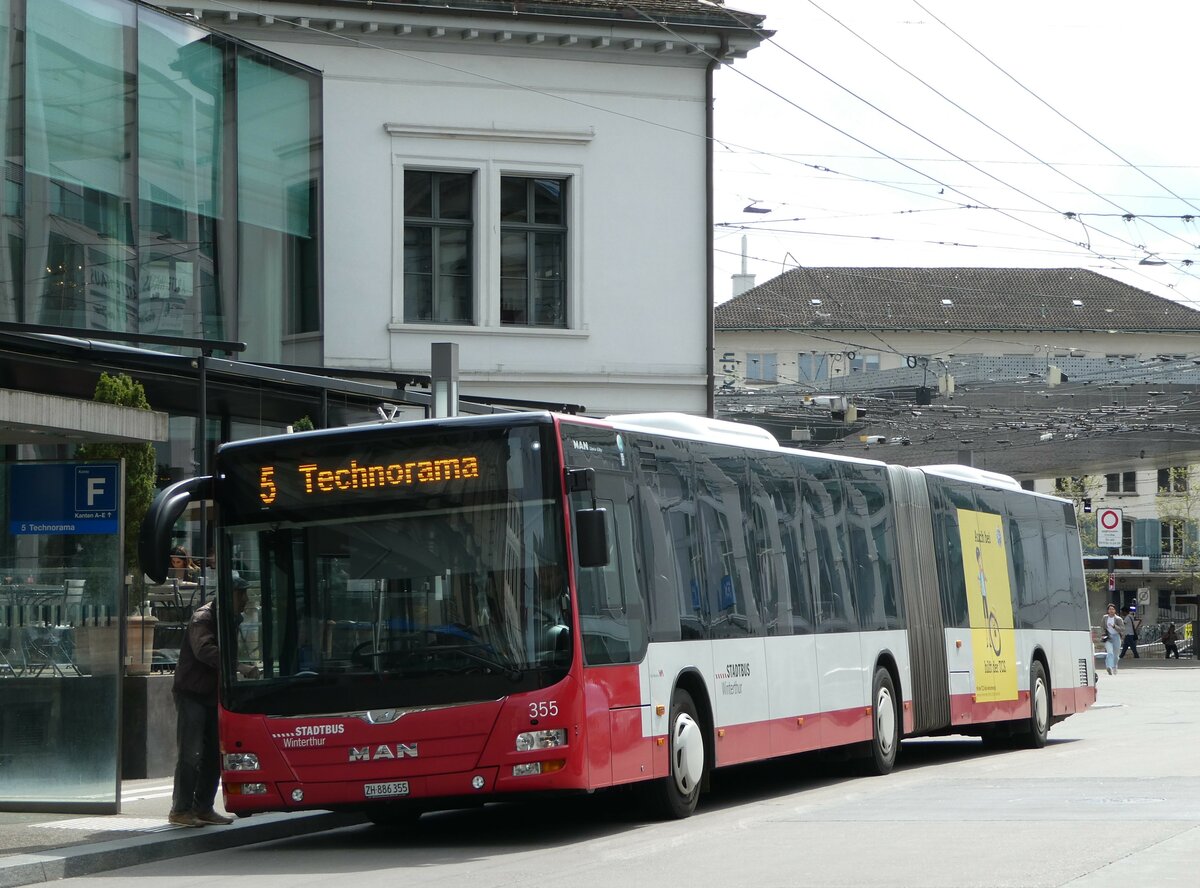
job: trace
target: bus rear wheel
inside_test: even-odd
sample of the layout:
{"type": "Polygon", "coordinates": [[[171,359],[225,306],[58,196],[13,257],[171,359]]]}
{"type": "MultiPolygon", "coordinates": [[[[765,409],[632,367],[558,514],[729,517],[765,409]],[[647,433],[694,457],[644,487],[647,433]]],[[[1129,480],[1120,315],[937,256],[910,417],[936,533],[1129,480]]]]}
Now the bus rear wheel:
{"type": "Polygon", "coordinates": [[[881,666],[877,668],[873,681],[872,706],[873,737],[871,743],[871,756],[867,763],[870,773],[884,775],[891,772],[896,762],[902,731],[900,716],[900,708],[891,674],[886,668],[881,666]]]}
{"type": "Polygon", "coordinates": [[[669,727],[669,776],[646,784],[647,802],[658,815],[666,818],[681,819],[690,816],[696,809],[707,766],[707,754],[703,727],[691,695],[685,690],[677,688],[672,699],[669,727]]]}
{"type": "Polygon", "coordinates": [[[1049,686],[1042,663],[1034,659],[1030,671],[1030,700],[1031,710],[1028,725],[1021,735],[1021,739],[1025,745],[1031,748],[1043,748],[1047,742],[1051,718],[1051,696],[1049,686]]]}

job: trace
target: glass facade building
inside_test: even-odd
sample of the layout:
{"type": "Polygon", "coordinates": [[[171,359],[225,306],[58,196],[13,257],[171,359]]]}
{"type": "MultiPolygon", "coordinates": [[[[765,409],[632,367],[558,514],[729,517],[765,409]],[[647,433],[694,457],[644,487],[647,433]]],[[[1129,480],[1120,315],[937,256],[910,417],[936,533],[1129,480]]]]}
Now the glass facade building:
{"type": "MultiPolygon", "coordinates": [[[[158,485],[193,475],[217,442],[278,432],[304,416],[337,424],[370,416],[372,397],[279,383],[255,372],[255,365],[320,363],[321,280],[319,228],[322,166],[321,77],[314,71],[135,0],[0,0],[0,124],[6,151],[0,242],[0,321],[57,328],[72,339],[23,338],[20,325],[0,333],[0,388],[90,400],[100,373],[127,373],[144,386],[152,408],[169,414],[169,440],[155,443],[158,485]],[[245,342],[235,363],[218,350],[210,352],[204,435],[198,421],[200,390],[195,358],[200,341],[245,342]],[[98,344],[105,334],[121,334],[147,351],[98,344]]],[[[70,540],[52,535],[20,538],[0,536],[0,573],[58,578],[74,549],[70,540]]],[[[0,457],[9,461],[73,459],[80,438],[7,435],[0,457]]],[[[185,543],[203,547],[195,516],[187,517],[185,543]]]]}
{"type": "Polygon", "coordinates": [[[0,0],[0,111],[6,143],[0,295],[0,320],[97,330],[245,341],[244,360],[294,363],[296,341],[320,332],[321,82],[316,73],[177,17],[125,0],[0,0]]]}
{"type": "MultiPolygon", "coordinates": [[[[270,367],[321,363],[321,81],[318,73],[134,0],[0,0],[0,124],[5,150],[0,230],[0,323],[0,389],[58,399],[91,400],[100,373],[127,374],[143,385],[151,408],[168,415],[167,440],[154,442],[158,486],[197,473],[218,442],[278,432],[307,415],[320,424],[342,424],[370,417],[389,389],[270,367]],[[235,361],[219,347],[245,342],[235,361]]],[[[122,673],[146,673],[173,645],[140,615],[130,613],[140,571],[123,556],[127,525],[79,530],[63,523],[9,523],[0,534],[0,710],[13,716],[0,722],[0,809],[118,811],[122,752],[122,673]]],[[[8,515],[56,501],[38,478],[59,478],[61,488],[104,469],[111,489],[118,489],[120,464],[80,464],[77,447],[98,428],[61,424],[0,429],[0,505],[8,515]]],[[[193,508],[177,525],[177,541],[203,559],[207,545],[203,515],[193,508]]],[[[136,707],[131,708],[125,736],[138,749],[136,707]]]]}

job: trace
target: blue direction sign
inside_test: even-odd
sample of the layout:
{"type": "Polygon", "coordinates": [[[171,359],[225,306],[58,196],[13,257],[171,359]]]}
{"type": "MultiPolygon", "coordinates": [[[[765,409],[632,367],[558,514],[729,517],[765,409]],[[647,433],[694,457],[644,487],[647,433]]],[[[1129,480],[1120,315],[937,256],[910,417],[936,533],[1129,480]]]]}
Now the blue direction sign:
{"type": "Polygon", "coordinates": [[[118,532],[120,502],[119,463],[16,463],[9,466],[9,526],[11,534],[114,534],[118,532]]]}

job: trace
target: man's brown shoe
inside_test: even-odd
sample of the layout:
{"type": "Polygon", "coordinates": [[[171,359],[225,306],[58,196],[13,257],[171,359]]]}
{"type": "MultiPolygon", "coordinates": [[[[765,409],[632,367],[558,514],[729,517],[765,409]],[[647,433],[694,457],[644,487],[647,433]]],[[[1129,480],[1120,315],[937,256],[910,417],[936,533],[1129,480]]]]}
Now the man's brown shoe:
{"type": "Polygon", "coordinates": [[[169,823],[177,826],[186,827],[202,827],[204,824],[196,815],[189,811],[173,812],[169,813],[168,818],[169,823]]]}
{"type": "Polygon", "coordinates": [[[216,810],[209,810],[209,811],[196,814],[194,816],[199,825],[211,824],[212,825],[228,825],[234,822],[233,818],[224,816],[214,811],[216,810]]]}

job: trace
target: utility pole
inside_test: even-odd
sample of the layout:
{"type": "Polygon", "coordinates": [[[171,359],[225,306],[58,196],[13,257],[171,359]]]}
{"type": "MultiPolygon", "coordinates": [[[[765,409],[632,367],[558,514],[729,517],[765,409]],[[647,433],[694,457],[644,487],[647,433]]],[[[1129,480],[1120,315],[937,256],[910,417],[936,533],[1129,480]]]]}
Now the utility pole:
{"type": "Polygon", "coordinates": [[[430,404],[431,418],[458,416],[458,382],[459,368],[457,343],[441,342],[431,344],[431,399],[430,404]]]}

